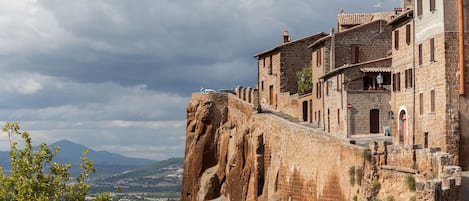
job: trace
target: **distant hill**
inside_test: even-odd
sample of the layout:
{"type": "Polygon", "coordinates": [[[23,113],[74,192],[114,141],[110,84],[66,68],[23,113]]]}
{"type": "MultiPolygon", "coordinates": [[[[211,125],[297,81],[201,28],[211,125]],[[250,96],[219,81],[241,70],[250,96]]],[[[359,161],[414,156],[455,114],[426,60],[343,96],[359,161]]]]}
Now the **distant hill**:
{"type": "MultiPolygon", "coordinates": [[[[96,151],[85,146],[66,140],[62,140],[49,145],[51,149],[56,146],[60,146],[60,150],[55,157],[53,161],[64,164],[68,162],[72,164],[72,167],[70,171],[72,175],[77,175],[80,171],[79,165],[80,163],[80,159],[84,150],[89,149],[88,159],[93,160],[97,172],[96,176],[110,175],[133,169],[138,167],[154,163],[155,161],[146,159],[126,157],[121,155],[105,151],[96,151]]],[[[8,151],[2,151],[0,154],[0,165],[4,167],[5,171],[9,168],[9,164],[10,160],[8,151]]]]}
{"type": "Polygon", "coordinates": [[[92,188],[94,192],[114,191],[119,185],[126,192],[160,192],[165,191],[180,192],[182,180],[184,159],[182,158],[171,158],[169,159],[157,162],[110,176],[98,178],[92,181],[93,186],[92,188]]]}
{"type": "Polygon", "coordinates": [[[80,164],[80,158],[84,150],[88,149],[89,151],[88,155],[88,159],[93,160],[94,164],[105,165],[115,165],[132,166],[136,167],[137,166],[141,166],[153,163],[156,161],[146,159],[126,157],[121,155],[105,151],[96,151],[79,144],[74,143],[66,140],[62,140],[52,144],[49,146],[52,148],[55,146],[59,146],[60,150],[55,159],[56,161],[61,163],[68,162],[75,164],[80,164]]]}

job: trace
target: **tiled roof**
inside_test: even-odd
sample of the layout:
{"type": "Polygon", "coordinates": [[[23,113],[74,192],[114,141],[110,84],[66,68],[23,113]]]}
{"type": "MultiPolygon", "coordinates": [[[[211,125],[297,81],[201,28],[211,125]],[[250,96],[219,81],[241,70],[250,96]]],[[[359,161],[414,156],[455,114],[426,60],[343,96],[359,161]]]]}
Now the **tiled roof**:
{"type": "Polygon", "coordinates": [[[279,45],[273,48],[256,54],[254,57],[258,57],[264,54],[266,54],[282,48],[285,46],[294,44],[298,42],[301,42],[308,39],[314,38],[319,39],[323,37],[329,35],[323,32],[320,32],[313,35],[308,36],[297,40],[292,41],[282,44],[279,45]]]}
{"type": "Polygon", "coordinates": [[[385,20],[387,21],[391,20],[391,16],[395,13],[389,12],[385,12],[381,13],[354,13],[350,14],[344,13],[339,13],[337,19],[338,17],[338,21],[339,25],[355,25],[367,23],[376,20],[385,20]]]}

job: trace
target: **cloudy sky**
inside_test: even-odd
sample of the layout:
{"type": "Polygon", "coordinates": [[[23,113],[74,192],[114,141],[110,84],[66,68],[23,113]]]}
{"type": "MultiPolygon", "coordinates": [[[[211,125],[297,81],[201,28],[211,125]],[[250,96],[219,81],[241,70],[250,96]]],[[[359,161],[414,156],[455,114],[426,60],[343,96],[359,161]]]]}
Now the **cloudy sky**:
{"type": "MultiPolygon", "coordinates": [[[[183,157],[185,138],[185,110],[192,92],[198,91],[201,86],[208,88],[232,88],[237,85],[254,86],[256,82],[256,61],[252,56],[256,53],[279,44],[282,31],[288,29],[293,40],[321,31],[328,32],[331,26],[336,26],[336,15],[342,7],[347,12],[389,11],[400,5],[398,0],[171,0],[0,0],[0,122],[17,121],[32,134],[34,143],[44,142],[49,143],[65,139],[88,146],[94,149],[116,152],[124,155],[159,160],[171,157],[183,157]]],[[[8,138],[0,136],[0,150],[7,150],[8,138]]]]}

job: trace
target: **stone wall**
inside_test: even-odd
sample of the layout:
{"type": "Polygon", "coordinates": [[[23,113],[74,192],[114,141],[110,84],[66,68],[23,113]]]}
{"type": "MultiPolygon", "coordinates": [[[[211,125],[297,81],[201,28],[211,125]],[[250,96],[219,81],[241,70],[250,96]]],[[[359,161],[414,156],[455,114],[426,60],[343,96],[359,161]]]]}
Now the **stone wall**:
{"type": "Polygon", "coordinates": [[[389,102],[390,98],[390,91],[365,91],[361,90],[355,91],[349,90],[351,91],[346,91],[346,103],[351,105],[354,108],[350,108],[350,124],[351,128],[349,128],[351,135],[357,135],[370,134],[370,111],[376,108],[379,112],[379,134],[384,134],[384,126],[390,126],[390,121],[388,113],[390,110],[390,106],[389,102]]]}
{"type": "MultiPolygon", "coordinates": [[[[395,171],[413,169],[404,167],[392,169],[382,161],[395,156],[394,152],[388,154],[384,145],[373,144],[370,149],[349,144],[318,129],[303,126],[269,113],[256,113],[252,105],[232,94],[215,93],[201,94],[194,94],[187,108],[187,125],[186,150],[182,191],[182,201],[207,200],[231,200],[235,201],[252,200],[264,201],[279,200],[311,201],[318,200],[370,200],[377,198],[383,200],[389,197],[403,195],[416,196],[417,200],[441,200],[457,198],[459,189],[457,175],[461,173],[457,166],[442,166],[442,173],[437,175],[440,180],[433,182],[414,171],[395,171]],[[412,173],[417,180],[417,189],[414,193],[405,187],[405,178],[412,173]]],[[[444,156],[440,163],[445,164],[444,156]]]]}

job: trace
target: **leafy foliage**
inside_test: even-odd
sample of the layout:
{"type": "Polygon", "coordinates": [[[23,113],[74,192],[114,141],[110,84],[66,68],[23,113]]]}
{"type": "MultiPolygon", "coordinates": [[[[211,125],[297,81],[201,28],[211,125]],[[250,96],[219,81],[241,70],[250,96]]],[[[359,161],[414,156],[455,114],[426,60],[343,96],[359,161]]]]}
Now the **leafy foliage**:
{"type": "MultiPolygon", "coordinates": [[[[52,161],[54,157],[60,149],[57,146],[52,150],[44,143],[39,146],[39,150],[33,150],[30,135],[26,132],[21,130],[18,123],[7,123],[4,127],[2,131],[7,134],[10,140],[10,152],[11,164],[9,174],[4,174],[0,168],[0,200],[18,200],[53,201],[71,201],[84,200],[90,187],[87,181],[90,174],[95,172],[92,161],[87,159],[87,149],[83,154],[80,165],[82,172],[75,179],[70,175],[69,170],[71,167],[71,163],[61,164],[52,161]],[[11,139],[16,136],[20,136],[24,141],[24,149],[18,148],[18,143],[11,139]]],[[[100,199],[103,201],[107,199],[100,199]]]]}
{"type": "Polygon", "coordinates": [[[297,72],[297,76],[298,82],[297,80],[298,88],[298,93],[300,94],[304,94],[311,93],[312,91],[312,73],[311,64],[309,64],[305,66],[302,71],[297,72]]]}
{"type": "Polygon", "coordinates": [[[405,179],[405,182],[410,191],[415,192],[416,190],[416,181],[414,176],[412,175],[407,175],[405,179]]]}
{"type": "Polygon", "coordinates": [[[349,171],[350,179],[350,183],[352,186],[355,185],[355,166],[351,166],[353,167],[350,167],[349,171]]]}

